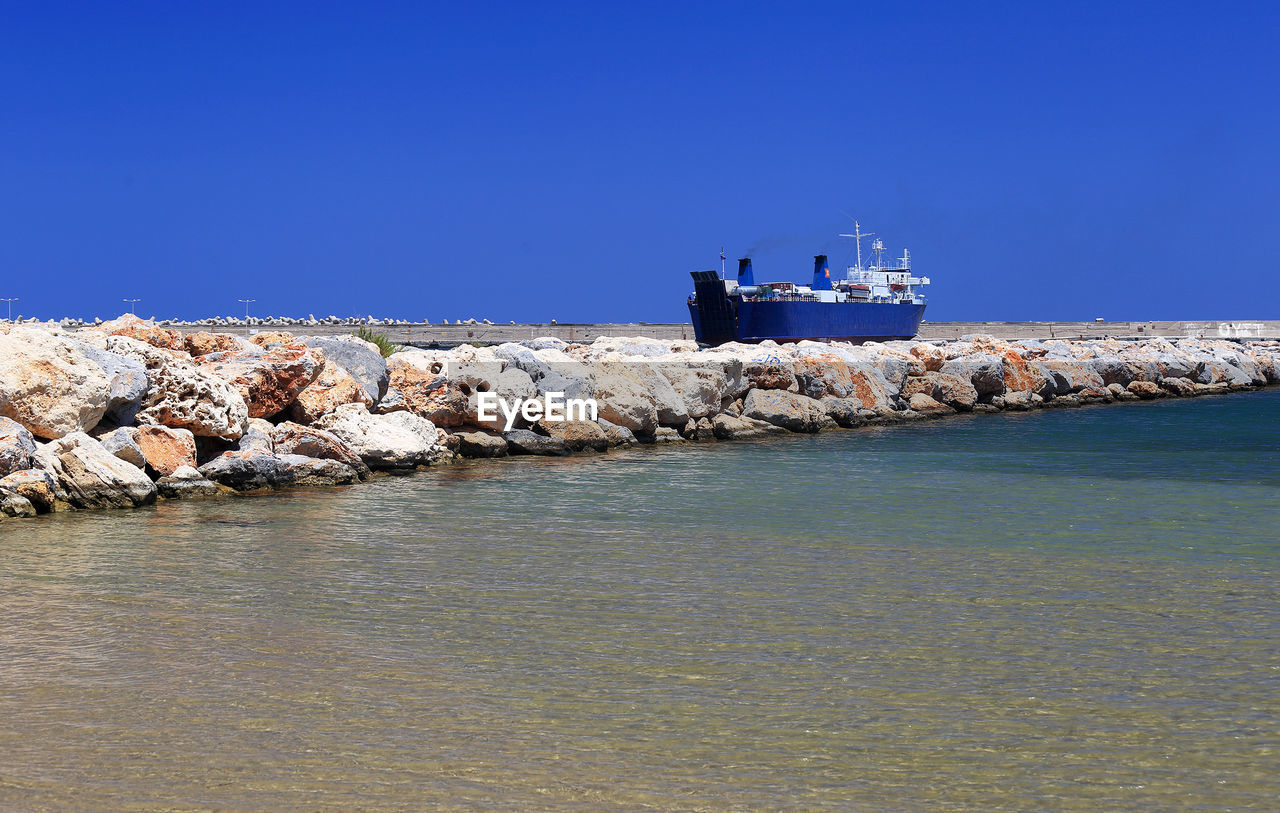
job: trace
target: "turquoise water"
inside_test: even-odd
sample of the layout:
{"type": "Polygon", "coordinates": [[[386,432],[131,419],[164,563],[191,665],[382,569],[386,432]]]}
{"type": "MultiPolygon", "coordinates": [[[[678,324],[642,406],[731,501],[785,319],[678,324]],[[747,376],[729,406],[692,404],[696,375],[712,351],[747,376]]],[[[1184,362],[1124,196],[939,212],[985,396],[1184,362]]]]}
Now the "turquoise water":
{"type": "Polygon", "coordinates": [[[648,448],[593,458],[472,463],[351,488],[0,523],[0,809],[114,810],[599,809],[713,810],[1274,809],[1280,793],[1280,391],[1000,416],[694,448],[648,448]]]}

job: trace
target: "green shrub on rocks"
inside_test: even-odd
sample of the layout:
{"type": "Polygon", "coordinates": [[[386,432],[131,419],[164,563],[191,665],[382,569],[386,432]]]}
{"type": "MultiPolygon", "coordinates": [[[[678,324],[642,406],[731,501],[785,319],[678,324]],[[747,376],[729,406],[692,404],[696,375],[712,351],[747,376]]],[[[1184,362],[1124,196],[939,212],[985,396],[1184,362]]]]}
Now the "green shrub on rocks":
{"type": "Polygon", "coordinates": [[[394,343],[385,334],[377,333],[365,327],[361,327],[356,330],[355,334],[358,338],[371,343],[377,346],[382,356],[387,358],[402,348],[394,343]]]}

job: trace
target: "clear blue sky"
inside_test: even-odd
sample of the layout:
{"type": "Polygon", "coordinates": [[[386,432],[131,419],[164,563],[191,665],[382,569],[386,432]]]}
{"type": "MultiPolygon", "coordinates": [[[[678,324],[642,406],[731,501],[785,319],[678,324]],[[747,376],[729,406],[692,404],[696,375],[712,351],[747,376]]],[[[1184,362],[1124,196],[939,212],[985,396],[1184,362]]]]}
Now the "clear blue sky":
{"type": "Polygon", "coordinates": [[[5,3],[0,44],[0,297],[19,296],[18,312],[43,317],[114,315],[136,296],[140,315],[193,317],[237,312],[237,298],[255,297],[254,313],[580,321],[687,319],[688,272],[752,251],[758,278],[806,280],[817,251],[843,265],[852,246],[836,237],[851,212],[933,279],[928,319],[1280,318],[1280,46],[1280,3],[984,3],[674,4],[158,3],[5,3]]]}

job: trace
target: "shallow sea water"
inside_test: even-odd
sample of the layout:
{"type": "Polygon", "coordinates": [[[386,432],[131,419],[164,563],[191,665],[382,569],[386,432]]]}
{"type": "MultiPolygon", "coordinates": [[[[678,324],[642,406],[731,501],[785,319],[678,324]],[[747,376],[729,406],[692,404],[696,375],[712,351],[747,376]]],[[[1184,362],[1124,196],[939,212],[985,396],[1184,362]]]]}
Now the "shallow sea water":
{"type": "Polygon", "coordinates": [[[1280,391],[1222,397],[998,416],[694,448],[646,448],[593,458],[466,464],[350,488],[0,522],[0,810],[652,809],[1027,810],[1276,809],[1280,781],[1280,391]]]}

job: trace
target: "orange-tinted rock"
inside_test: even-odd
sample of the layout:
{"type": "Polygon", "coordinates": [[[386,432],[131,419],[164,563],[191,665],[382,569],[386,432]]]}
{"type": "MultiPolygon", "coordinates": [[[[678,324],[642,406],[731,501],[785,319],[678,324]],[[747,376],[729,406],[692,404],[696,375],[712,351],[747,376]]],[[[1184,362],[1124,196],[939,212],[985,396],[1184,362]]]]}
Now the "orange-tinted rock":
{"type": "Polygon", "coordinates": [[[922,376],[911,376],[907,378],[900,393],[902,398],[909,400],[916,394],[923,394],[953,409],[960,411],[971,411],[977,403],[978,394],[969,380],[956,375],[931,370],[922,376]]]}
{"type": "Polygon", "coordinates": [[[797,432],[817,433],[821,429],[827,418],[826,413],[819,402],[804,395],[777,390],[767,390],[755,389],[748,393],[743,406],[743,417],[759,420],[797,432]]]}
{"type": "Polygon", "coordinates": [[[318,375],[321,365],[310,349],[302,343],[292,343],[265,350],[257,349],[215,353],[200,357],[196,360],[203,368],[228,381],[239,391],[248,407],[249,418],[273,416],[291,405],[299,395],[318,375]]]}
{"type": "Polygon", "coordinates": [[[1106,383],[1095,369],[1093,364],[1084,360],[1045,359],[1038,364],[1055,378],[1055,394],[1061,395],[1066,393],[1089,392],[1095,393],[1105,388],[1106,383]]]}
{"type": "Polygon", "coordinates": [[[450,383],[442,372],[435,372],[392,357],[388,364],[390,386],[401,393],[403,402],[408,411],[427,419],[438,427],[450,427],[461,426],[466,421],[469,406],[468,393],[463,390],[461,384],[450,383]]]}
{"type": "Polygon", "coordinates": [[[853,382],[849,369],[844,360],[834,355],[808,355],[797,357],[793,364],[794,376],[799,385],[799,391],[808,397],[815,399],[820,399],[825,396],[845,397],[853,390],[853,382]]]}
{"type": "Polygon", "coordinates": [[[771,357],[762,359],[749,359],[744,361],[743,373],[751,388],[764,389],[797,390],[798,386],[794,373],[793,365],[790,359],[771,357]]]}
{"type": "Polygon", "coordinates": [[[145,425],[137,427],[134,439],[141,450],[147,466],[163,476],[171,475],[182,466],[196,467],[197,463],[194,435],[188,430],[154,425],[145,425]]]}
{"type": "Polygon", "coordinates": [[[889,406],[890,393],[886,382],[881,377],[866,369],[850,368],[851,382],[851,397],[856,398],[864,408],[872,410],[889,406]]]}
{"type": "Polygon", "coordinates": [[[302,390],[287,411],[291,419],[303,424],[309,424],[345,403],[361,403],[371,407],[373,403],[363,386],[341,366],[325,357],[322,350],[311,348],[312,354],[321,360],[320,371],[314,380],[302,390]]]}
{"type": "Polygon", "coordinates": [[[315,427],[305,426],[292,422],[284,422],[275,427],[272,433],[272,439],[275,453],[279,455],[292,454],[318,459],[336,460],[352,468],[362,480],[371,472],[353,448],[332,433],[315,427]]]}
{"type": "Polygon", "coordinates": [[[100,422],[109,404],[110,381],[99,366],[89,359],[74,342],[40,329],[16,327],[9,334],[0,336],[0,416],[9,417],[40,438],[59,438],[69,433],[91,429],[100,422]]]}
{"type": "Polygon", "coordinates": [[[910,396],[909,403],[911,409],[916,412],[924,415],[933,416],[938,416],[955,413],[952,408],[939,402],[925,393],[918,392],[910,396]]]}
{"type": "Polygon", "coordinates": [[[914,395],[918,393],[922,393],[930,395],[934,392],[934,386],[933,382],[921,376],[909,376],[904,382],[900,392],[901,397],[908,400],[914,395]]]}
{"type": "Polygon", "coordinates": [[[7,489],[27,499],[39,513],[46,513],[53,508],[56,495],[56,484],[51,473],[42,469],[23,469],[0,478],[0,489],[7,489]]]}
{"type": "Polygon", "coordinates": [[[608,450],[608,437],[598,423],[589,420],[559,421],[549,421],[544,418],[539,421],[539,426],[553,439],[560,442],[572,451],[595,451],[602,452],[608,450]]]}
{"type": "Polygon", "coordinates": [[[1038,393],[1043,391],[1047,385],[1047,380],[1041,372],[1033,367],[1018,353],[1013,350],[1007,350],[1002,354],[1004,363],[1003,368],[1004,385],[1007,391],[1024,391],[1038,393]]]}
{"type": "Polygon", "coordinates": [[[1145,381],[1133,381],[1127,386],[1127,390],[1132,393],[1143,399],[1153,399],[1163,394],[1159,385],[1153,382],[1145,381]]]}
{"type": "Polygon", "coordinates": [[[293,334],[285,331],[265,331],[250,336],[249,340],[252,344],[262,347],[272,344],[289,344],[295,342],[296,340],[293,334]]]}
{"type": "Polygon", "coordinates": [[[1189,380],[1184,378],[1173,377],[1163,379],[1160,386],[1168,392],[1174,395],[1183,396],[1193,396],[1197,394],[1195,384],[1189,380]]]}
{"type": "Polygon", "coordinates": [[[222,333],[214,333],[201,331],[189,334],[184,337],[185,350],[194,357],[206,355],[216,352],[224,352],[240,350],[245,348],[246,342],[238,336],[222,333]]]}
{"type": "Polygon", "coordinates": [[[939,371],[947,359],[943,350],[934,345],[920,343],[911,347],[910,354],[920,360],[926,371],[939,371]]]}
{"type": "Polygon", "coordinates": [[[149,321],[143,320],[132,314],[124,314],[116,319],[105,322],[97,326],[97,330],[108,335],[123,336],[139,340],[158,348],[180,353],[186,353],[184,337],[180,332],[161,328],[149,321]]]}
{"type": "Polygon", "coordinates": [[[236,388],[204,367],[198,365],[184,353],[179,355],[124,336],[111,336],[106,338],[107,350],[140,362],[145,366],[149,386],[134,420],[139,424],[153,424],[187,429],[197,436],[235,439],[243,435],[248,419],[247,408],[243,397],[236,388]]]}

